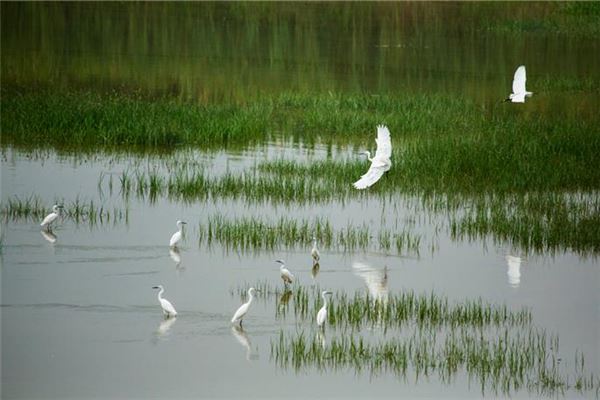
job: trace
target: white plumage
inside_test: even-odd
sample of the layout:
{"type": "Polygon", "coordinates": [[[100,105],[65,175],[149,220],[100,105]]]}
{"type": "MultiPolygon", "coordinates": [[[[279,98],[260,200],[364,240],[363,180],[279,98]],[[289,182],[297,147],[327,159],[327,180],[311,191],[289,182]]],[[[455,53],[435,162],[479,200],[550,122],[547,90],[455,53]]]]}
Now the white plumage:
{"type": "Polygon", "coordinates": [[[177,223],[178,231],[173,234],[170,240],[169,244],[171,248],[177,247],[180,241],[181,241],[182,235],[183,225],[187,223],[178,219],[177,223]]]}
{"type": "Polygon", "coordinates": [[[513,93],[509,95],[508,101],[515,103],[524,103],[526,95],[528,97],[534,93],[526,91],[526,69],[524,65],[520,65],[515,72],[512,85],[512,89],[513,93]]]}
{"type": "Polygon", "coordinates": [[[317,247],[317,241],[316,237],[313,237],[313,247],[311,251],[311,255],[313,260],[313,265],[318,263],[320,259],[320,255],[319,251],[317,247]]]}
{"type": "Polygon", "coordinates": [[[291,284],[295,278],[293,274],[285,267],[285,262],[282,260],[276,260],[276,262],[281,264],[280,267],[280,274],[282,279],[284,283],[284,285],[291,284]]]}
{"type": "Polygon", "coordinates": [[[42,227],[46,227],[50,230],[50,225],[59,217],[62,206],[56,205],[55,204],[52,208],[53,212],[47,215],[43,220],[40,225],[42,227]]]}
{"type": "Polygon", "coordinates": [[[160,304],[163,311],[163,314],[168,318],[177,316],[177,313],[175,309],[171,303],[166,299],[162,298],[162,294],[164,293],[164,289],[162,285],[157,285],[159,286],[154,286],[153,289],[160,289],[157,296],[160,304]]]}
{"type": "Polygon", "coordinates": [[[325,296],[333,294],[329,291],[322,291],[322,296],[324,303],[323,307],[321,308],[317,314],[317,326],[322,327],[327,319],[327,304],[328,306],[327,297],[325,296]]]}
{"type": "Polygon", "coordinates": [[[251,287],[250,289],[249,287],[248,294],[249,298],[247,302],[241,305],[238,309],[234,314],[231,320],[231,323],[235,323],[239,322],[240,326],[242,325],[242,321],[248,310],[252,302],[254,297],[255,289],[251,287]]]}
{"type": "Polygon", "coordinates": [[[377,127],[377,136],[376,140],[377,146],[376,152],[373,158],[370,157],[370,152],[366,150],[363,154],[367,154],[367,159],[372,163],[366,174],[362,175],[360,179],[352,185],[357,189],[364,189],[370,187],[380,179],[384,173],[391,168],[391,155],[392,149],[390,133],[388,128],[382,124],[377,127]]]}

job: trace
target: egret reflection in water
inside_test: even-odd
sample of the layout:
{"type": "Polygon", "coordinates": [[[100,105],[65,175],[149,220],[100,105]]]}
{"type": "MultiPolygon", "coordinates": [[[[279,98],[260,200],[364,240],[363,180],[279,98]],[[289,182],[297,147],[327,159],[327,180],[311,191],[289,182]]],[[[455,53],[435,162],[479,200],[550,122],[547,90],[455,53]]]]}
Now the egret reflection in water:
{"type": "Polygon", "coordinates": [[[507,255],[506,258],[508,268],[507,270],[508,282],[511,287],[519,287],[521,275],[520,271],[521,261],[521,257],[509,255],[507,255]]]}
{"type": "Polygon", "coordinates": [[[178,318],[175,317],[171,318],[163,319],[159,325],[156,331],[157,336],[160,337],[165,337],[169,332],[169,331],[175,323],[177,319],[178,318]]]}
{"type": "Polygon", "coordinates": [[[234,324],[231,328],[231,332],[240,345],[242,345],[246,350],[246,360],[250,361],[258,358],[258,355],[252,353],[252,344],[248,336],[242,327],[234,324]]]}
{"type": "Polygon", "coordinates": [[[178,248],[170,248],[169,251],[170,258],[175,262],[175,266],[178,267],[180,266],[181,262],[181,256],[180,252],[178,248]]]}
{"type": "Polygon", "coordinates": [[[380,268],[376,268],[361,262],[353,262],[353,270],[355,275],[363,279],[369,292],[369,296],[375,301],[380,301],[384,303],[387,303],[389,295],[387,266],[382,269],[380,268]]]}
{"type": "Polygon", "coordinates": [[[44,230],[41,230],[40,232],[44,239],[50,243],[53,244],[57,241],[57,237],[53,232],[44,230]]]}

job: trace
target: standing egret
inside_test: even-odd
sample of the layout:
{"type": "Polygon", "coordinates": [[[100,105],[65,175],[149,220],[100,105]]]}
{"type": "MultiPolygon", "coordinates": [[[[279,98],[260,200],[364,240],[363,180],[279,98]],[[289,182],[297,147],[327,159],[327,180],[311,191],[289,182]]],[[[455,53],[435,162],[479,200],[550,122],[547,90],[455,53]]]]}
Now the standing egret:
{"type": "Polygon", "coordinates": [[[59,216],[64,206],[60,205],[54,205],[52,208],[53,211],[44,218],[40,225],[42,227],[47,229],[47,231],[50,231],[50,226],[59,216]]]}
{"type": "Polygon", "coordinates": [[[370,157],[370,152],[368,151],[361,153],[367,155],[367,159],[372,163],[366,174],[362,175],[360,179],[352,185],[357,189],[364,189],[370,187],[380,179],[384,173],[391,168],[391,157],[392,147],[389,129],[383,125],[379,125],[377,128],[377,136],[376,140],[377,146],[376,152],[373,158],[370,157]]]}
{"type": "Polygon", "coordinates": [[[521,273],[520,272],[521,261],[521,257],[509,255],[507,255],[506,258],[508,268],[507,273],[509,285],[515,288],[519,286],[520,282],[521,273]]]}
{"type": "Polygon", "coordinates": [[[248,289],[248,294],[249,298],[247,302],[241,305],[235,313],[231,320],[231,323],[235,323],[239,322],[239,326],[242,327],[242,321],[248,310],[253,300],[256,290],[252,287],[248,289]]]}
{"type": "Polygon", "coordinates": [[[164,314],[166,318],[174,317],[178,315],[175,309],[171,303],[167,300],[161,297],[164,292],[164,287],[161,285],[151,287],[154,289],[160,289],[158,293],[158,299],[161,306],[164,314]]]}
{"type": "Polygon", "coordinates": [[[322,297],[324,302],[323,306],[319,311],[317,314],[317,325],[320,327],[324,328],[324,324],[327,318],[327,306],[328,304],[326,295],[332,295],[332,291],[323,291],[322,293],[322,297]]]}
{"type": "Polygon", "coordinates": [[[280,274],[286,288],[288,284],[292,284],[293,281],[295,277],[294,276],[285,266],[285,262],[282,260],[276,260],[274,261],[280,264],[280,274]]]}
{"type": "Polygon", "coordinates": [[[318,264],[320,259],[320,255],[319,251],[317,247],[317,241],[316,237],[313,236],[313,246],[311,251],[311,255],[313,260],[313,265],[318,264]]]}
{"type": "Polygon", "coordinates": [[[525,103],[525,96],[530,97],[533,93],[526,90],[526,69],[524,65],[520,65],[515,72],[512,85],[512,89],[513,91],[505,101],[510,101],[514,103],[525,103]]]}
{"type": "Polygon", "coordinates": [[[182,237],[183,225],[187,224],[186,222],[179,220],[177,222],[178,231],[173,234],[170,240],[170,247],[172,248],[176,248],[181,240],[182,237]]]}

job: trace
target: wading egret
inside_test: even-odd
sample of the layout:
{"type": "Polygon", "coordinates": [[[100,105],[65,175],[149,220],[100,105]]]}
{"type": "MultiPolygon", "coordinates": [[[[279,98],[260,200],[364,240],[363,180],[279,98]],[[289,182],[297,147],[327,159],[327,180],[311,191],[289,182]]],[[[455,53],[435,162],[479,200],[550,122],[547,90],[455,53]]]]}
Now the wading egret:
{"type": "Polygon", "coordinates": [[[364,189],[370,187],[381,178],[383,174],[391,168],[391,157],[392,147],[389,129],[383,125],[379,125],[377,128],[377,136],[376,140],[377,146],[376,152],[373,158],[370,157],[370,152],[366,151],[360,154],[365,154],[371,163],[370,167],[366,174],[362,175],[360,179],[352,185],[357,189],[364,189]]]}
{"type": "Polygon", "coordinates": [[[177,313],[175,309],[171,303],[167,300],[161,297],[164,292],[164,289],[162,285],[152,286],[153,289],[159,289],[158,295],[158,299],[163,311],[163,314],[168,318],[177,316],[177,313]]]}
{"type": "Polygon", "coordinates": [[[322,297],[324,302],[323,306],[319,311],[317,314],[317,325],[320,327],[324,327],[324,324],[327,318],[327,307],[328,303],[327,298],[328,295],[332,295],[332,291],[323,291],[322,293],[322,297]]]}
{"type": "Polygon", "coordinates": [[[509,285],[513,287],[518,287],[520,283],[520,279],[521,275],[520,270],[521,261],[521,257],[508,255],[506,257],[507,264],[508,266],[507,273],[509,285]]]}
{"type": "Polygon", "coordinates": [[[526,90],[526,69],[524,65],[520,65],[516,70],[514,76],[512,86],[513,93],[509,95],[509,97],[504,101],[510,101],[514,103],[525,103],[525,96],[530,97],[533,93],[526,90]]]}
{"type": "Polygon", "coordinates": [[[181,240],[182,236],[183,225],[187,224],[186,222],[179,220],[177,222],[178,231],[173,234],[170,240],[170,244],[169,244],[171,248],[176,248],[181,240]]]}
{"type": "Polygon", "coordinates": [[[285,262],[282,260],[276,260],[274,261],[280,264],[280,274],[285,286],[292,283],[295,277],[294,276],[285,266],[285,262]]]}
{"type": "Polygon", "coordinates": [[[249,298],[247,302],[241,305],[235,313],[231,320],[231,323],[235,323],[239,322],[239,326],[242,327],[242,325],[243,319],[246,314],[247,313],[251,303],[252,303],[256,290],[252,287],[248,289],[248,294],[249,298]]]}
{"type": "Polygon", "coordinates": [[[47,215],[43,220],[40,225],[41,227],[45,228],[49,231],[50,230],[50,226],[59,216],[64,206],[60,205],[54,205],[52,208],[53,212],[47,215]]]}
{"type": "Polygon", "coordinates": [[[313,260],[313,265],[318,264],[320,259],[320,255],[319,251],[317,247],[317,241],[316,237],[313,237],[313,246],[311,251],[311,255],[313,260]]]}

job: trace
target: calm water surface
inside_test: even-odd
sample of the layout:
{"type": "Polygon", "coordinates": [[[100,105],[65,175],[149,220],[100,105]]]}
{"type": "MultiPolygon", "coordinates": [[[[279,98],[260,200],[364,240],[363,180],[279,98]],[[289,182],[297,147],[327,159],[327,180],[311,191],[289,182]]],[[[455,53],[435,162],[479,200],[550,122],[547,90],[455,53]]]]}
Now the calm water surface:
{"type": "MultiPolygon", "coordinates": [[[[1,263],[1,395],[6,398],[213,398],[347,398],[420,397],[481,398],[479,385],[460,372],[451,384],[442,384],[436,376],[399,378],[390,373],[376,376],[345,369],[326,372],[281,370],[270,357],[270,343],[283,330],[294,332],[294,319],[277,320],[275,298],[254,302],[241,333],[231,329],[229,319],[242,301],[236,288],[258,282],[281,286],[276,258],[284,258],[303,286],[319,285],[339,293],[368,292],[386,273],[389,294],[410,290],[448,296],[451,302],[479,297],[515,309],[531,307],[535,326],[559,336],[564,369],[572,372],[575,351],[583,352],[587,371],[600,375],[600,264],[596,257],[569,253],[524,255],[518,276],[507,264],[505,255],[522,255],[505,244],[491,240],[453,241],[444,224],[444,216],[413,209],[418,199],[398,195],[385,199],[370,197],[313,205],[250,203],[240,200],[201,201],[191,204],[160,198],[155,202],[120,195],[117,182],[121,172],[149,165],[166,172],[170,166],[157,156],[94,154],[83,156],[59,155],[52,151],[39,156],[4,147],[1,169],[1,201],[37,195],[48,208],[57,200],[81,200],[128,211],[127,219],[95,225],[64,220],[54,228],[54,237],[41,234],[38,219],[3,219],[1,263]],[[334,228],[364,224],[376,232],[382,220],[422,236],[419,254],[388,254],[372,247],[365,250],[321,249],[321,269],[315,280],[311,277],[310,242],[276,251],[241,252],[199,242],[199,224],[219,211],[226,216],[329,218],[334,228]],[[152,286],[161,283],[180,314],[176,319],[164,322],[152,286]],[[169,254],[168,243],[177,219],[189,221],[180,255],[169,254]],[[100,178],[114,177],[116,189],[112,192],[97,189],[100,178]],[[372,268],[367,272],[356,269],[357,262],[372,268]]],[[[528,102],[525,114],[573,113],[584,116],[600,108],[598,92],[577,90],[582,79],[596,85],[600,78],[600,41],[588,35],[545,30],[535,20],[552,20],[557,4],[399,3],[272,4],[218,3],[1,3],[2,85],[165,96],[202,103],[220,101],[244,102],[262,93],[301,92],[385,93],[402,91],[448,93],[471,97],[485,108],[507,96],[516,65],[527,64],[528,86],[540,100],[528,102]],[[551,94],[557,88],[565,91],[560,97],[551,94]]],[[[245,151],[184,149],[178,156],[214,175],[247,170],[261,161],[285,158],[306,161],[348,155],[357,149],[309,147],[283,140],[245,151]]],[[[526,391],[519,391],[513,398],[532,396],[526,391]]],[[[583,397],[570,391],[566,397],[583,397]]]]}

